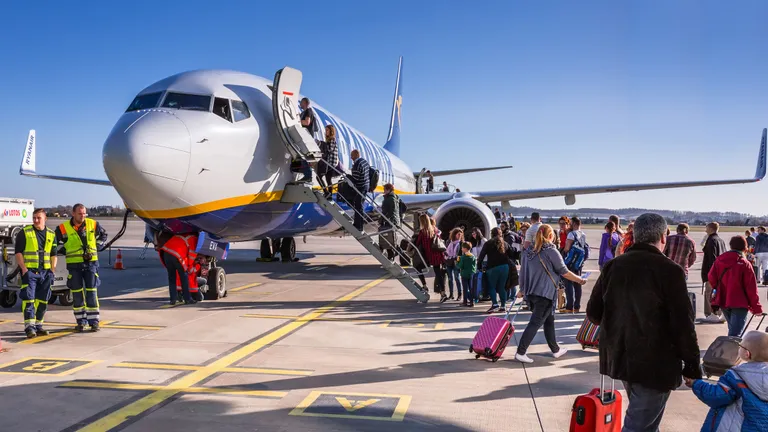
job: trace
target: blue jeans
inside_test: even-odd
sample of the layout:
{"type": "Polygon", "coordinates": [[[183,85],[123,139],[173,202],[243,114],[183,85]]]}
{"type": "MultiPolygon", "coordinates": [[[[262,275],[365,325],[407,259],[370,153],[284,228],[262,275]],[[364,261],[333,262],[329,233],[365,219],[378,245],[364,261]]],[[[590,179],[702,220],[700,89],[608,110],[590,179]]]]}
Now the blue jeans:
{"type": "MultiPolygon", "coordinates": [[[[565,309],[568,310],[577,310],[581,309],[582,285],[563,278],[563,280],[565,287],[566,300],[565,309]]],[[[580,275],[580,272],[577,274],[580,275]]]]}
{"type": "Polygon", "coordinates": [[[447,277],[449,289],[449,296],[453,297],[454,279],[456,284],[456,291],[458,296],[461,296],[462,290],[462,280],[459,269],[455,266],[446,266],[447,277]]]}
{"type": "Polygon", "coordinates": [[[501,265],[487,270],[489,284],[488,289],[492,299],[492,306],[498,306],[496,296],[497,292],[501,302],[501,307],[505,307],[506,303],[506,289],[505,287],[508,276],[509,269],[507,265],[501,265]]]}
{"type": "Polygon", "coordinates": [[[474,278],[474,274],[472,277],[466,278],[462,276],[461,281],[464,295],[465,303],[471,304],[474,300],[474,296],[471,292],[472,288],[472,279],[474,278]]]}
{"type": "Polygon", "coordinates": [[[724,308],[723,313],[728,325],[728,336],[740,336],[744,329],[748,313],[748,309],[744,308],[724,308]]]}
{"type": "Polygon", "coordinates": [[[623,382],[625,388],[629,399],[627,407],[626,415],[622,432],[647,432],[658,431],[669,395],[670,391],[665,392],[651,389],[635,383],[623,382]]]}

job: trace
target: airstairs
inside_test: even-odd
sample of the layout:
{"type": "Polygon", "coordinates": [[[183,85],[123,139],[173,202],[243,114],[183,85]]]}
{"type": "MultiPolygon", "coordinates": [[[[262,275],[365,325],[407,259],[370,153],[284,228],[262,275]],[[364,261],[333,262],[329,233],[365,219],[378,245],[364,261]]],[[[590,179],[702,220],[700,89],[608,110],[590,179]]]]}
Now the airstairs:
{"type": "MultiPolygon", "coordinates": [[[[363,196],[366,202],[373,205],[373,213],[378,213],[378,217],[388,221],[389,225],[395,227],[373,233],[364,233],[354,227],[354,218],[350,215],[336,202],[326,198],[322,189],[316,189],[309,183],[290,183],[285,186],[281,202],[292,203],[316,203],[334,218],[336,222],[362,245],[372,256],[376,258],[386,271],[396,279],[420,302],[425,303],[429,300],[430,296],[426,287],[421,287],[414,278],[427,274],[411,268],[409,272],[395,262],[390,261],[385,254],[373,240],[373,236],[393,232],[410,244],[412,238],[404,229],[396,226],[384,216],[379,207],[367,194],[363,194],[356,190],[352,185],[348,183],[346,187],[350,188],[353,192],[363,196]]],[[[393,245],[397,255],[404,257],[405,252],[397,245],[393,245]]],[[[418,247],[413,246],[417,254],[421,254],[418,247]]],[[[364,220],[368,219],[368,215],[362,214],[364,220]]],[[[342,182],[349,181],[343,178],[342,182]]]]}

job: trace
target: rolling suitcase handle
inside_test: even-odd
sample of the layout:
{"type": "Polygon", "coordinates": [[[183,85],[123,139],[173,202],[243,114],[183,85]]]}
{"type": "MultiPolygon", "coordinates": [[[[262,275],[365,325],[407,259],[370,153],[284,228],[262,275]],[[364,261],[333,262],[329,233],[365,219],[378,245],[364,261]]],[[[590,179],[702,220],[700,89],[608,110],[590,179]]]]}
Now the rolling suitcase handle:
{"type": "MultiPolygon", "coordinates": [[[[509,316],[513,307],[514,307],[514,303],[515,299],[513,299],[510,303],[510,304],[506,311],[504,319],[509,321],[509,316]]],[[[522,307],[523,303],[524,302],[521,302],[515,314],[512,319],[511,323],[514,323],[522,307]]]]}
{"type": "MultiPolygon", "coordinates": [[[[743,337],[750,325],[752,321],[752,320],[756,315],[757,314],[753,314],[749,319],[739,337],[739,338],[743,338],[743,337]]],[[[763,322],[768,314],[764,313],[761,315],[761,319],[757,326],[755,330],[759,330],[759,329],[763,323],[763,322]]]]}
{"type": "Polygon", "coordinates": [[[605,405],[607,401],[609,403],[614,400],[615,384],[615,379],[611,378],[611,387],[610,398],[606,401],[604,397],[605,397],[605,375],[601,374],[600,393],[600,398],[601,402],[605,405]]]}

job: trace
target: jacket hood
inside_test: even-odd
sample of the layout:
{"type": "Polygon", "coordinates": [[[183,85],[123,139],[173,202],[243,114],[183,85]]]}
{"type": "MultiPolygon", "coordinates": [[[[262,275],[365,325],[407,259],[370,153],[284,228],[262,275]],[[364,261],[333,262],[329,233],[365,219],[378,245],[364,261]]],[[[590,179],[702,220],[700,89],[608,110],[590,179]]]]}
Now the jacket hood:
{"type": "Polygon", "coordinates": [[[746,260],[741,253],[734,251],[729,251],[722,254],[716,259],[727,267],[734,265],[740,260],[746,260]]]}
{"type": "Polygon", "coordinates": [[[762,362],[749,362],[737,366],[733,368],[733,372],[737,374],[747,385],[752,392],[761,400],[768,402],[768,363],[762,362]]]}
{"type": "MultiPolygon", "coordinates": [[[[532,245],[527,249],[525,251],[526,255],[528,259],[532,259],[536,257],[537,254],[535,250],[533,245],[532,245]]],[[[555,244],[550,243],[545,243],[542,248],[542,251],[556,247],[553,245],[555,244]]]]}

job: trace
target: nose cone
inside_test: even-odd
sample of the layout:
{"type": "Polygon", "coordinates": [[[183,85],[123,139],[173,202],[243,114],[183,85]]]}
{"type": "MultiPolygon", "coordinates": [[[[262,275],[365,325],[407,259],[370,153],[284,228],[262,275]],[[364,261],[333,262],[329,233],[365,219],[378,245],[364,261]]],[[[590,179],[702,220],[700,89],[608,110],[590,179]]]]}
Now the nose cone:
{"type": "Polygon", "coordinates": [[[189,131],[183,122],[170,111],[151,110],[125,113],[112,130],[103,147],[103,162],[105,171],[111,182],[128,206],[134,210],[163,210],[173,207],[182,189],[187,177],[190,160],[191,141],[189,131]]]}

